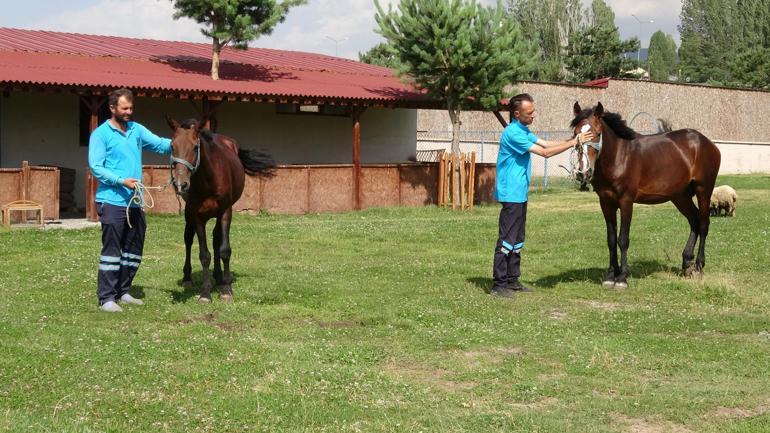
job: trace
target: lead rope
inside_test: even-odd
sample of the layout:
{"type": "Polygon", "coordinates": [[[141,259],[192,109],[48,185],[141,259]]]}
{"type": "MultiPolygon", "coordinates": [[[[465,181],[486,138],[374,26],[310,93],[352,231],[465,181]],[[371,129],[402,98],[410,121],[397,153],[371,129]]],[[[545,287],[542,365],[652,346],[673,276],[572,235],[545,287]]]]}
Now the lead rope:
{"type": "MultiPolygon", "coordinates": [[[[129,228],[133,228],[130,221],[129,210],[132,204],[135,204],[143,210],[146,208],[150,209],[154,207],[154,199],[149,190],[155,190],[161,192],[165,190],[167,186],[171,184],[171,179],[169,182],[161,186],[146,186],[140,182],[137,182],[132,197],[126,207],[126,217],[129,228]],[[148,201],[145,197],[149,199],[148,201]]],[[[181,209],[181,202],[180,207],[181,209]]]]}

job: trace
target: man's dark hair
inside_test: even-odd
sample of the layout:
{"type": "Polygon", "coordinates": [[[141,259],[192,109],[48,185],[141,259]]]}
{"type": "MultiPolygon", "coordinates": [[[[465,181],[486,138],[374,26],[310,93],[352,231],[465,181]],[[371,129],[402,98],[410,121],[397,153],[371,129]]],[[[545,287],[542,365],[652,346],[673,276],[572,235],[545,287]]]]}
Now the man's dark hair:
{"type": "Polygon", "coordinates": [[[117,106],[119,98],[124,97],[128,102],[133,102],[133,95],[132,91],[126,88],[122,88],[111,91],[109,95],[108,103],[111,108],[117,106]]]}
{"type": "Polygon", "coordinates": [[[523,102],[526,101],[533,103],[534,101],[531,95],[526,93],[522,93],[515,96],[510,100],[510,112],[519,111],[523,102]]]}

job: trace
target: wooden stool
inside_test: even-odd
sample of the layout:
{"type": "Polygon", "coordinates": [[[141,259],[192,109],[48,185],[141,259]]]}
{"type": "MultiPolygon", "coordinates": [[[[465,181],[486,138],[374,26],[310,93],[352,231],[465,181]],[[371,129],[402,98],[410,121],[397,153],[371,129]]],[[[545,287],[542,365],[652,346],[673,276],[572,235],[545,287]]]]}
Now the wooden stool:
{"type": "Polygon", "coordinates": [[[27,221],[26,212],[31,211],[36,212],[35,218],[37,227],[43,227],[44,224],[43,219],[43,209],[40,204],[29,200],[20,200],[8,203],[2,206],[2,224],[7,227],[12,227],[12,212],[22,212],[22,222],[26,225],[27,221]]]}

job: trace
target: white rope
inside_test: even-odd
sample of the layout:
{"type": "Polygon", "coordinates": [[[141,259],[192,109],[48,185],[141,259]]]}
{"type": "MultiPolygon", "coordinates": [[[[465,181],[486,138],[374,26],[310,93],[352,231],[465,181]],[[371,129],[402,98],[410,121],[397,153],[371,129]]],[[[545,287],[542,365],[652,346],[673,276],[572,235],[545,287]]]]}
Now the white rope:
{"type": "Polygon", "coordinates": [[[156,190],[162,192],[171,182],[161,186],[146,186],[140,182],[136,182],[132,197],[126,207],[126,217],[129,228],[133,228],[130,222],[129,210],[132,204],[135,204],[142,209],[154,207],[154,199],[149,190],[156,190]],[[146,201],[145,197],[150,198],[146,201]]]}

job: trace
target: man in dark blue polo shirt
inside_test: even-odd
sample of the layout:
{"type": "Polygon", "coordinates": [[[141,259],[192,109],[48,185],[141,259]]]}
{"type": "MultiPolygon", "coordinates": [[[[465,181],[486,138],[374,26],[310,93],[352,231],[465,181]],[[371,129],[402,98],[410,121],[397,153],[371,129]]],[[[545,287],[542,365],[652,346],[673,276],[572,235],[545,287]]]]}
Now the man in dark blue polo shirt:
{"type": "Polygon", "coordinates": [[[127,293],[141,261],[146,227],[143,209],[131,201],[135,189],[139,187],[142,176],[142,150],[146,149],[161,154],[171,153],[171,139],[158,137],[140,124],[130,120],[133,112],[133,93],[127,89],[119,89],[110,93],[108,101],[111,117],[91,133],[89,145],[89,164],[92,174],[99,182],[96,194],[96,203],[102,229],[102,247],[98,271],[97,295],[101,310],[108,312],[122,312],[118,302],[140,305],[144,302],[127,293]]]}
{"type": "Polygon", "coordinates": [[[492,295],[509,298],[517,291],[522,292],[532,291],[519,282],[520,272],[521,251],[524,247],[528,192],[531,176],[531,153],[547,158],[556,155],[580,143],[593,140],[592,132],[583,133],[570,140],[559,142],[544,141],[532,133],[528,127],[535,119],[535,107],[533,98],[527,94],[519,94],[511,99],[511,110],[514,120],[506,127],[501,136],[496,169],[496,185],[495,196],[502,206],[499,221],[499,235],[494,254],[492,295]]]}

